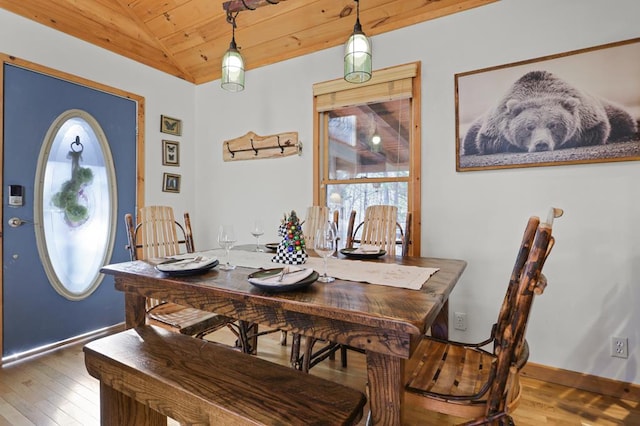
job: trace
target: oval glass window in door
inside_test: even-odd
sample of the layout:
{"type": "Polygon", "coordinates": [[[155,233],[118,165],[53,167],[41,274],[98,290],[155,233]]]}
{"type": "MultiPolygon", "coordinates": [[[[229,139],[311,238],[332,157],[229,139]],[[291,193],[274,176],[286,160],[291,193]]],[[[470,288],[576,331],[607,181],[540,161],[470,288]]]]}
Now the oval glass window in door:
{"type": "Polygon", "coordinates": [[[99,270],[111,256],[115,237],[117,204],[115,171],[107,140],[98,122],[88,113],[78,110],[70,110],[60,115],[49,128],[41,149],[36,174],[34,212],[36,238],[39,254],[49,280],[58,293],[70,300],[80,300],[89,296],[99,285],[103,277],[99,270]]]}

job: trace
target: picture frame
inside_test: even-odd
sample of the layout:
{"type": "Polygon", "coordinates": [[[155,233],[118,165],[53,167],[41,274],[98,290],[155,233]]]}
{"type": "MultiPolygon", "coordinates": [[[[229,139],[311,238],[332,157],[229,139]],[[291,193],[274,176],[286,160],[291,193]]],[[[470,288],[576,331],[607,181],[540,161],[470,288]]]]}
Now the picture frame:
{"type": "Polygon", "coordinates": [[[182,132],[182,120],[170,117],[165,115],[161,115],[160,124],[160,131],[163,133],[169,134],[177,136],[181,136],[182,132]]]}
{"type": "Polygon", "coordinates": [[[640,38],[627,40],[463,73],[455,74],[456,142],[456,171],[464,171],[640,160],[640,38]]]}
{"type": "Polygon", "coordinates": [[[168,192],[179,193],[180,191],[181,179],[181,175],[177,174],[167,173],[163,173],[163,192],[168,192]]]}
{"type": "Polygon", "coordinates": [[[162,140],[162,164],[166,166],[180,166],[179,142],[175,141],[167,140],[162,140]]]}

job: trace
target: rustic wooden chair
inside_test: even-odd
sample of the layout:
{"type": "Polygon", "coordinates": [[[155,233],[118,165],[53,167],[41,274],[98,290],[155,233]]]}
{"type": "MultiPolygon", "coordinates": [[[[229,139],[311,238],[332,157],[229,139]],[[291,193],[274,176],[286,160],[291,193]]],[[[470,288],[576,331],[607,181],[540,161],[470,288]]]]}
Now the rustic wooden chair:
{"type": "MultiPolygon", "coordinates": [[[[305,238],[305,242],[307,251],[313,250],[314,245],[315,233],[320,226],[329,220],[329,208],[326,206],[310,206],[307,210],[305,219],[302,225],[303,227],[303,234],[305,238]]],[[[339,213],[336,209],[332,217],[333,221],[338,227],[339,213]]]]}
{"type": "MultiPolygon", "coordinates": [[[[134,226],[132,214],[125,214],[125,223],[127,231],[128,241],[127,249],[129,250],[131,260],[142,260],[176,255],[180,253],[180,246],[184,245],[186,252],[195,252],[189,214],[184,212],[184,226],[175,220],[173,209],[167,206],[146,206],[139,210],[138,223],[134,226]]],[[[148,322],[178,332],[200,338],[209,333],[233,323],[233,319],[217,314],[179,305],[174,303],[148,298],[146,304],[148,322]]]]}
{"type": "Polygon", "coordinates": [[[408,256],[411,240],[411,221],[412,217],[411,212],[407,213],[404,229],[397,221],[397,207],[390,205],[374,205],[366,207],[364,219],[355,227],[356,211],[351,212],[348,224],[347,233],[346,247],[353,248],[355,244],[363,244],[379,246],[392,256],[396,255],[396,247],[401,246],[401,256],[408,256]]]}
{"type": "MultiPolygon", "coordinates": [[[[303,223],[303,233],[307,250],[313,250],[315,234],[318,228],[323,224],[329,220],[330,215],[328,206],[310,206],[307,210],[305,219],[303,223]]],[[[290,359],[291,364],[294,368],[308,372],[309,368],[309,355],[300,355],[301,345],[302,339],[300,334],[293,334],[292,347],[290,359]]],[[[333,358],[338,346],[337,344],[328,342],[327,345],[318,352],[310,355],[315,361],[322,355],[326,353],[324,358],[329,357],[333,358]]],[[[316,342],[321,340],[310,337],[305,337],[305,347],[307,351],[311,351],[316,342]]],[[[335,224],[338,230],[339,217],[339,213],[336,209],[333,214],[331,219],[335,224]]],[[[316,363],[321,361],[319,359],[316,363]]]]}
{"type": "MultiPolygon", "coordinates": [[[[368,244],[380,246],[387,252],[386,256],[396,256],[396,245],[402,245],[401,254],[407,257],[410,240],[410,233],[411,213],[408,213],[404,231],[397,221],[397,207],[388,205],[374,205],[367,208],[365,212],[365,220],[354,229],[356,212],[352,211],[348,225],[346,246],[351,249],[354,244],[368,244]],[[360,238],[354,237],[358,232],[362,232],[360,238]]],[[[363,351],[357,348],[332,342],[326,342],[322,347],[314,350],[315,345],[322,341],[312,338],[306,338],[303,356],[294,357],[300,350],[295,346],[300,343],[294,340],[293,345],[291,362],[294,367],[306,372],[316,365],[328,358],[334,360],[336,351],[340,351],[341,364],[343,368],[347,368],[347,350],[352,350],[363,353],[363,351]]]]}
{"type": "Polygon", "coordinates": [[[423,336],[414,354],[405,365],[405,403],[430,410],[471,420],[464,425],[498,424],[514,424],[510,414],[519,404],[521,393],[518,373],[527,361],[529,349],[525,339],[525,333],[533,298],[544,291],[547,281],[541,271],[555,241],[552,232],[553,219],[562,215],[562,209],[552,209],[545,223],[540,224],[540,219],[533,217],[529,219],[496,324],[492,328],[489,339],[479,343],[469,344],[423,336]]]}

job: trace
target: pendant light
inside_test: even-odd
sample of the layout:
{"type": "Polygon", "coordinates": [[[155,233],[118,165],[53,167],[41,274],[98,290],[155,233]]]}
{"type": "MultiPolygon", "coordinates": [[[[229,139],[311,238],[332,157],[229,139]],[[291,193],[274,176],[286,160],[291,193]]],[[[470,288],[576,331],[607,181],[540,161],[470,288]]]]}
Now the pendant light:
{"type": "Polygon", "coordinates": [[[379,152],[381,148],[380,144],[382,143],[382,138],[379,132],[375,117],[377,116],[373,112],[370,116],[370,131],[369,129],[370,139],[369,137],[371,152],[379,152]]]}
{"type": "Polygon", "coordinates": [[[237,48],[235,40],[236,19],[238,12],[233,16],[230,11],[227,11],[227,20],[232,26],[232,39],[229,48],[223,57],[222,64],[221,87],[227,91],[236,92],[244,90],[245,80],[244,60],[237,48]]]}
{"type": "Polygon", "coordinates": [[[359,19],[359,0],[355,0],[357,7],[356,22],[354,27],[354,31],[348,40],[345,46],[344,67],[344,79],[349,82],[354,83],[362,83],[367,81],[371,78],[372,72],[372,64],[371,45],[370,41],[363,32],[359,19]]]}

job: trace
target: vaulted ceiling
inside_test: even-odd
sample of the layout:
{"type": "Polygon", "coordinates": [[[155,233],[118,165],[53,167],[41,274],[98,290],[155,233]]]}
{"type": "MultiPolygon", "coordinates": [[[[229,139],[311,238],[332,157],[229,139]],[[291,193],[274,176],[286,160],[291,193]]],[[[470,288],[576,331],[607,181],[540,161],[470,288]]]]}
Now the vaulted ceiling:
{"type": "MultiPolygon", "coordinates": [[[[231,28],[221,0],[0,0],[0,7],[22,16],[195,84],[200,84],[220,78],[220,62],[231,40],[231,28]]],[[[355,21],[355,2],[350,0],[234,0],[228,2],[232,7],[259,6],[253,10],[241,10],[237,17],[236,41],[249,70],[343,44],[352,32],[355,21]]],[[[490,3],[499,0],[360,0],[360,20],[365,34],[372,36],[490,3]]]]}

